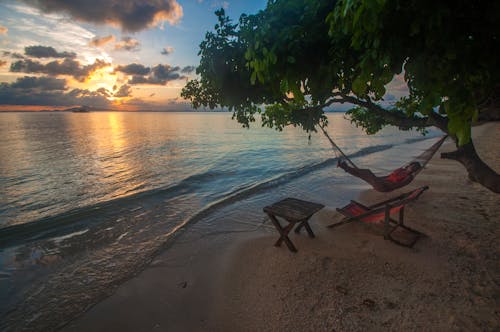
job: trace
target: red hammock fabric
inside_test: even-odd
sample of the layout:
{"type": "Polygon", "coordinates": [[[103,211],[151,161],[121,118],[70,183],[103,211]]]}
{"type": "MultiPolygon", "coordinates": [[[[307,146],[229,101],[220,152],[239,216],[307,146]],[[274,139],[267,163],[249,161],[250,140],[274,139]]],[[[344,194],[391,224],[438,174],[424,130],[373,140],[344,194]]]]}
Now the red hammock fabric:
{"type": "Polygon", "coordinates": [[[419,163],[413,163],[414,166],[407,166],[397,169],[387,176],[377,176],[368,169],[362,169],[350,167],[346,162],[339,162],[338,166],[350,174],[362,179],[368,183],[371,184],[374,189],[381,192],[388,192],[402,187],[410,183],[421,168],[419,163]]]}
{"type": "Polygon", "coordinates": [[[376,190],[380,192],[389,192],[398,189],[407,185],[412,181],[443,143],[447,136],[447,135],[444,136],[411,162],[406,165],[395,170],[385,176],[377,176],[369,169],[362,169],[357,167],[340,149],[331,139],[323,128],[322,128],[325,135],[330,141],[333,147],[342,154],[338,163],[338,167],[340,167],[350,174],[359,178],[367,182],[376,190]]]}
{"type": "Polygon", "coordinates": [[[401,182],[405,180],[410,176],[414,176],[413,175],[414,172],[412,172],[403,167],[395,170],[386,177],[386,180],[390,182],[395,183],[401,182]]]}

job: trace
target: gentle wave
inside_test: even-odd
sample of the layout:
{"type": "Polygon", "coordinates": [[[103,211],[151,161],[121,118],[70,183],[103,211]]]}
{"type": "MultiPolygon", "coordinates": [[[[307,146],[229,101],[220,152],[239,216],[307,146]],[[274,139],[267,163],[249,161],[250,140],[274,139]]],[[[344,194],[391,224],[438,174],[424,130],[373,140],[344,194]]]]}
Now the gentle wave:
{"type": "MultiPolygon", "coordinates": [[[[209,170],[205,172],[191,175],[177,183],[166,187],[150,190],[76,209],[57,215],[22,224],[17,224],[0,228],[0,248],[11,246],[22,241],[38,239],[52,236],[63,231],[70,231],[89,226],[88,222],[83,223],[82,219],[91,217],[95,215],[104,213],[104,210],[113,209],[118,206],[131,205],[135,201],[154,196],[161,196],[163,200],[171,197],[181,192],[185,194],[192,192],[205,181],[223,177],[228,175],[227,171],[209,170]]],[[[272,187],[283,184],[317,170],[336,164],[337,158],[330,158],[321,162],[306,165],[295,170],[262,181],[250,186],[244,186],[207,205],[207,207],[199,211],[191,218],[181,223],[181,225],[192,223],[204,217],[215,209],[231,204],[242,199],[256,194],[272,187]]],[[[348,156],[352,158],[364,156],[392,148],[392,143],[364,148],[348,156]]]]}

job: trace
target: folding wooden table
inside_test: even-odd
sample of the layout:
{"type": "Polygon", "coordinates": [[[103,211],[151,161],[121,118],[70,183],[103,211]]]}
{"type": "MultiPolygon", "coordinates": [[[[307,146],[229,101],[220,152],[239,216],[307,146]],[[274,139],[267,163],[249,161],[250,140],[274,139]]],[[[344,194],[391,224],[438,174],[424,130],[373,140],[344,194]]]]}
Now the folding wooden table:
{"type": "Polygon", "coordinates": [[[297,223],[298,224],[295,229],[295,233],[299,233],[302,227],[304,227],[311,238],[314,238],[315,236],[308,222],[311,216],[313,215],[324,207],[324,205],[292,198],[287,198],[268,206],[264,207],[263,210],[269,217],[280,234],[280,238],[276,241],[275,246],[280,246],[283,241],[285,242],[290,251],[297,252],[296,248],[287,235],[297,223]],[[283,226],[281,225],[277,217],[281,217],[287,221],[289,225],[283,226]]]}

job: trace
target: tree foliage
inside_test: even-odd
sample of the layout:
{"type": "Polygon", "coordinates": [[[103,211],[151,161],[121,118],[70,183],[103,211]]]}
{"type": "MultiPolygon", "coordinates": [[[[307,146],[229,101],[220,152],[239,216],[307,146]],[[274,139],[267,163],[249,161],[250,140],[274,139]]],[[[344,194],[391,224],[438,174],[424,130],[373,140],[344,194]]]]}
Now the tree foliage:
{"type": "Polygon", "coordinates": [[[499,69],[496,62],[499,49],[500,9],[499,3],[494,1],[477,1],[437,2],[382,0],[344,0],[338,1],[316,0],[269,1],[267,8],[254,15],[241,15],[238,24],[233,24],[222,9],[216,12],[219,21],[214,32],[208,32],[200,47],[201,60],[197,72],[201,79],[188,82],[181,95],[192,101],[194,107],[226,107],[234,112],[236,119],[246,125],[253,121],[255,112],[263,111],[264,125],[280,128],[290,123],[311,131],[317,123],[326,120],[321,110],[335,102],[350,102],[359,106],[350,113],[352,120],[372,133],[393,122],[386,119],[381,113],[376,116],[368,114],[386,94],[386,85],[403,70],[410,94],[393,106],[385,109],[402,112],[408,117],[428,116],[437,110],[446,117],[449,133],[457,135],[461,145],[469,142],[471,124],[481,111],[481,105],[498,92],[499,69]]]}
{"type": "Polygon", "coordinates": [[[353,88],[357,96],[361,96],[368,83],[383,92],[383,87],[393,75],[403,68],[410,95],[397,105],[409,114],[419,113],[427,116],[436,109],[447,116],[449,133],[457,135],[461,145],[470,142],[470,124],[477,118],[483,103],[497,93],[500,75],[497,57],[500,44],[500,6],[498,1],[466,1],[446,2],[438,1],[430,2],[414,0],[406,1],[340,1],[336,10],[329,14],[327,22],[330,26],[330,34],[333,38],[339,33],[350,36],[351,46],[362,54],[358,66],[361,73],[357,78],[360,89],[353,88]]]}
{"type": "MultiPolygon", "coordinates": [[[[215,30],[207,33],[199,51],[201,58],[197,71],[199,78],[188,82],[181,95],[192,102],[194,107],[223,107],[233,111],[234,117],[246,127],[253,121],[256,113],[262,113],[263,125],[280,129],[287,125],[299,126],[308,131],[315,130],[315,126],[327,124],[323,109],[336,103],[349,103],[354,106],[347,114],[356,125],[361,126],[371,135],[387,125],[394,125],[403,130],[415,128],[424,132],[426,127],[433,125],[450,134],[457,141],[457,147],[471,144],[471,126],[481,113],[498,107],[500,71],[497,60],[500,53],[500,1],[454,1],[456,2],[408,0],[270,0],[265,9],[253,15],[242,15],[237,23],[233,23],[222,9],[216,12],[218,20],[215,30]],[[395,76],[403,73],[409,93],[389,106],[383,101],[387,85],[395,76]]],[[[475,153],[473,146],[465,150],[475,153]]]]}

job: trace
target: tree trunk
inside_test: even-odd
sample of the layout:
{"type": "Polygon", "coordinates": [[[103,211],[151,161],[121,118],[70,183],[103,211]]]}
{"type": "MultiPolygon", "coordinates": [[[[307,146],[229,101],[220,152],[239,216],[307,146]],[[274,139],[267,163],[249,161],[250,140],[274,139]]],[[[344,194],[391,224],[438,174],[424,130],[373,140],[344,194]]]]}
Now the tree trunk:
{"type": "MultiPolygon", "coordinates": [[[[401,128],[410,129],[416,127],[427,127],[434,126],[446,133],[456,142],[456,137],[448,132],[448,118],[432,111],[427,117],[408,116],[404,111],[400,110],[396,112],[395,110],[390,111],[377,104],[367,100],[361,100],[352,96],[341,94],[343,102],[348,102],[365,108],[369,110],[385,120],[384,125],[392,125],[401,128]]],[[[461,163],[467,170],[470,180],[478,183],[496,193],[500,193],[500,175],[497,173],[485,163],[481,159],[477,154],[471,138],[470,143],[460,147],[457,146],[457,151],[441,154],[442,158],[455,160],[461,163]]],[[[499,97],[495,98],[491,98],[482,106],[483,120],[490,119],[500,119],[499,97]]],[[[366,129],[365,125],[361,120],[361,125],[366,129]]]]}
{"type": "Polygon", "coordinates": [[[455,152],[444,153],[440,154],[442,158],[455,160],[461,163],[467,170],[470,180],[479,183],[495,193],[500,193],[500,175],[496,173],[493,169],[483,162],[476,152],[472,139],[469,143],[457,148],[455,152]]]}

